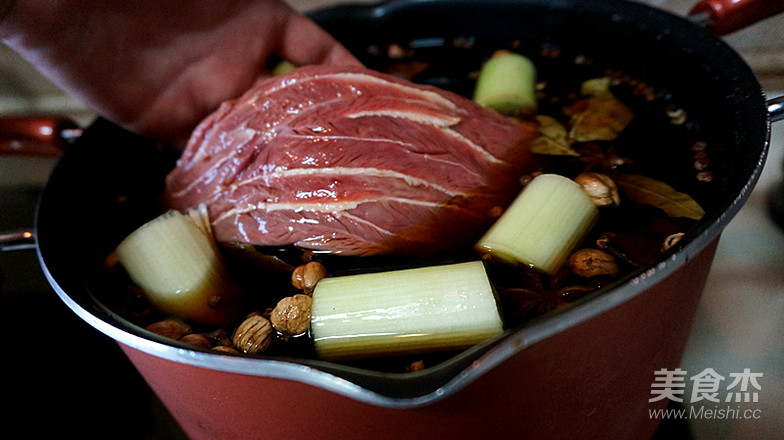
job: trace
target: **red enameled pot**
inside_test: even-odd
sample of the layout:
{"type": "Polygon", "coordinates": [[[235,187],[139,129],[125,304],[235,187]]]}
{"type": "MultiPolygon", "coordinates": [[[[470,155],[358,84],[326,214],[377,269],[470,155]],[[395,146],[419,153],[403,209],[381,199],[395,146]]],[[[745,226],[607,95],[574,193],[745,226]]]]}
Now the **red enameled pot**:
{"type": "MultiPolygon", "coordinates": [[[[94,281],[103,259],[126,233],[149,217],[173,159],[160,152],[153,141],[133,135],[102,119],[87,128],[60,159],[41,197],[33,233],[43,271],[60,298],[87,323],[116,340],[189,437],[202,440],[270,438],[303,439],[499,438],[566,439],[572,438],[643,439],[652,436],[660,420],[650,418],[648,409],[665,407],[666,399],[649,403],[655,370],[678,368],[721,231],[738,211],[756,183],[766,156],[771,121],[782,118],[781,99],[767,101],[751,70],[716,34],[742,27],[752,18],[734,2],[702,2],[690,20],[635,3],[616,0],[422,1],[400,0],[370,6],[348,5],[316,11],[311,16],[373,67],[374,49],[395,42],[436,51],[457,40],[484,47],[515,41],[521,49],[555,48],[566,53],[581,54],[668,89],[703,123],[701,130],[713,139],[711,155],[717,197],[706,202],[706,214],[693,231],[656,261],[584,300],[521,326],[434,367],[414,373],[382,373],[318,361],[276,358],[258,359],[207,352],[154,335],[116,315],[94,297],[101,286],[94,281]],[[725,24],[739,15],[745,22],[725,24]]],[[[782,11],[782,2],[749,2],[753,6],[777,4],[772,10],[752,9],[763,16],[782,11]]]]}

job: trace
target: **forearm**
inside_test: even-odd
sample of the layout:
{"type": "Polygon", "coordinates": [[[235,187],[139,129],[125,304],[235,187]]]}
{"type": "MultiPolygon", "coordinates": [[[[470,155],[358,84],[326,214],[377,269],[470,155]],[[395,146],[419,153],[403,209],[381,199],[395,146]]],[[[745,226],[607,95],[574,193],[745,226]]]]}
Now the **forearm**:
{"type": "Polygon", "coordinates": [[[89,67],[85,65],[80,37],[88,32],[87,28],[85,9],[90,2],[78,0],[0,0],[0,37],[3,43],[29,62],[40,72],[54,83],[83,102],[88,100],[79,94],[84,92],[79,86],[80,82],[90,80],[82,76],[87,74],[89,67]]]}
{"type": "MultiPolygon", "coordinates": [[[[223,76],[212,72],[196,75],[200,66],[206,63],[223,40],[247,31],[241,28],[224,35],[219,34],[222,23],[231,21],[250,5],[264,5],[273,1],[239,1],[223,2],[192,0],[119,1],[65,0],[1,0],[3,6],[9,5],[8,12],[0,23],[0,35],[4,43],[33,65],[56,85],[98,113],[134,131],[179,143],[188,130],[220,100],[231,98],[228,94],[206,100],[210,84],[199,79],[223,76]],[[181,104],[160,103],[164,99],[181,104]]],[[[246,79],[236,81],[250,84],[258,72],[248,71],[246,79]]],[[[233,64],[228,62],[221,67],[230,71],[233,64]]]]}
{"type": "Polygon", "coordinates": [[[74,31],[80,27],[86,16],[83,11],[91,2],[82,0],[0,0],[0,36],[5,44],[26,57],[35,57],[34,54],[52,47],[64,47],[73,41],[74,31]]]}
{"type": "Polygon", "coordinates": [[[180,145],[199,121],[226,100],[237,97],[259,79],[269,74],[266,65],[271,55],[277,55],[298,64],[329,63],[357,63],[353,56],[322,30],[281,0],[238,0],[226,1],[204,0],[106,0],[0,0],[7,12],[0,22],[0,36],[6,44],[30,62],[56,85],[103,116],[133,131],[180,145]]]}
{"type": "Polygon", "coordinates": [[[15,0],[0,0],[0,24],[13,7],[15,2],[15,0]]]}

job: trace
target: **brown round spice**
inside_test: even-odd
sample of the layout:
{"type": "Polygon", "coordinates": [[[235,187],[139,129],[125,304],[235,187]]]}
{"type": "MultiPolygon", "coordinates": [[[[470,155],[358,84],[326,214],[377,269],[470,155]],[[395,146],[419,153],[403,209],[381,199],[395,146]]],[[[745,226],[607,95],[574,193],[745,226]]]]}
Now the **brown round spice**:
{"type": "Polygon", "coordinates": [[[292,273],[291,281],[293,286],[307,294],[311,294],[315,288],[316,284],[327,275],[327,271],[324,265],[317,261],[311,261],[303,265],[298,266],[292,273]]]}
{"type": "Polygon", "coordinates": [[[310,324],[312,301],[310,296],[302,294],[299,294],[281,299],[271,313],[270,320],[274,328],[280,333],[282,338],[286,338],[299,335],[307,332],[310,324]]]}
{"type": "Polygon", "coordinates": [[[206,336],[196,333],[191,333],[180,338],[181,342],[201,348],[208,349],[212,348],[212,343],[206,336]]]}
{"type": "Polygon", "coordinates": [[[161,320],[147,326],[145,329],[159,335],[169,338],[177,340],[181,339],[184,336],[192,332],[192,328],[188,325],[181,321],[172,319],[161,320]]]}
{"type": "Polygon", "coordinates": [[[252,315],[240,324],[235,333],[233,340],[234,345],[240,350],[248,354],[261,354],[268,350],[274,342],[275,337],[273,328],[269,320],[260,315],[252,315]]]}
{"type": "Polygon", "coordinates": [[[568,264],[574,274],[587,278],[604,275],[614,276],[618,274],[619,268],[615,258],[609,253],[597,249],[587,248],[576,251],[571,255],[568,261],[568,264]]]}

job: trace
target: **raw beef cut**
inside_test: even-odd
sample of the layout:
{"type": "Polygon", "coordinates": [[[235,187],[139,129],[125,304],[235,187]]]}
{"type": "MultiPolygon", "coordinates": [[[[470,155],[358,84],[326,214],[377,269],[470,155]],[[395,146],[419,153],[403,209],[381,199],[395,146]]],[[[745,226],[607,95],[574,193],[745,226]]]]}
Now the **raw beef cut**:
{"type": "Polygon", "coordinates": [[[247,243],[264,246],[293,245],[316,251],[349,255],[400,254],[427,254],[456,248],[474,242],[519,191],[518,178],[529,162],[528,142],[537,135],[535,125],[509,120],[458,95],[431,87],[415,85],[402,79],[360,67],[310,66],[261,82],[238,99],[224,104],[197,127],[176,166],[167,179],[167,201],[173,208],[182,210],[205,203],[218,241],[247,243]]]}

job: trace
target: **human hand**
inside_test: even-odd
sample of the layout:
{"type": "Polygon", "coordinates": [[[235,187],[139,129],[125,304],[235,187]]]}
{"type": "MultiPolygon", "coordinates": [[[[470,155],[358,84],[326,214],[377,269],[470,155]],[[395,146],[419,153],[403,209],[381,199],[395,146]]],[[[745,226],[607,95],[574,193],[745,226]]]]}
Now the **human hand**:
{"type": "Polygon", "coordinates": [[[101,115],[135,132],[156,138],[181,149],[195,125],[225,101],[237,97],[259,80],[269,76],[268,63],[273,54],[299,65],[323,63],[359,64],[349,52],[323,30],[281,0],[212,1],[208,0],[106,1],[74,0],[18,0],[0,24],[0,33],[7,45],[19,53],[59,87],[101,115]]]}

